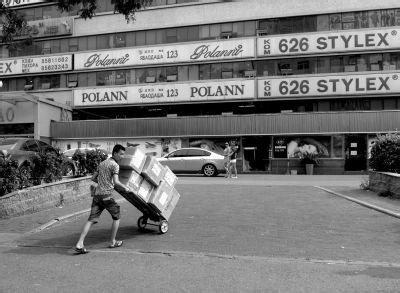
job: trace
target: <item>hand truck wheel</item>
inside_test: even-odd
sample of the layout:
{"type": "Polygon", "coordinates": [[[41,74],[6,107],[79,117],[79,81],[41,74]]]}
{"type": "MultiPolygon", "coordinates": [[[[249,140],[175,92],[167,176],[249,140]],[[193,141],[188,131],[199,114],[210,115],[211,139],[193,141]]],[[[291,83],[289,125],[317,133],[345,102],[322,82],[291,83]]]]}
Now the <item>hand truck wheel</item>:
{"type": "Polygon", "coordinates": [[[162,234],[164,234],[168,232],[168,221],[164,220],[162,220],[161,222],[160,220],[159,228],[159,232],[162,234]]]}

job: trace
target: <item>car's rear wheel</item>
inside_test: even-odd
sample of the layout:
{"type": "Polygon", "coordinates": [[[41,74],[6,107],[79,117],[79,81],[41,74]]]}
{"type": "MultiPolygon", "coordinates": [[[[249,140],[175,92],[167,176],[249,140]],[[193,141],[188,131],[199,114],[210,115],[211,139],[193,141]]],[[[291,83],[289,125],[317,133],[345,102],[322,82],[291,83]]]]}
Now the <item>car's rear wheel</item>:
{"type": "Polygon", "coordinates": [[[206,164],[203,168],[202,172],[204,175],[205,176],[209,177],[216,176],[217,174],[217,170],[215,166],[211,164],[206,164]]]}

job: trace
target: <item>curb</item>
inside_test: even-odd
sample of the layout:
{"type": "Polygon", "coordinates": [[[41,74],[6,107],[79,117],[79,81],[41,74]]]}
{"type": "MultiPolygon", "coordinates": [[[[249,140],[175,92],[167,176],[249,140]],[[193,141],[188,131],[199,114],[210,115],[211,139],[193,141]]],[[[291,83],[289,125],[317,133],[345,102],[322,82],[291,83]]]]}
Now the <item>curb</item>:
{"type": "Polygon", "coordinates": [[[396,218],[400,219],[400,213],[395,212],[378,206],[369,203],[364,201],[359,200],[355,198],[341,194],[337,192],[318,186],[314,186],[314,188],[316,188],[332,194],[345,199],[356,203],[363,206],[377,211],[388,215],[396,218]]]}
{"type": "MultiPolygon", "coordinates": [[[[90,212],[91,209],[89,208],[90,209],[86,209],[76,212],[62,216],[56,218],[26,233],[27,234],[32,234],[37,233],[41,231],[49,228],[55,224],[73,217],[78,216],[82,214],[90,212]]],[[[120,203],[126,200],[124,199],[119,199],[115,201],[118,203],[120,203]]]]}

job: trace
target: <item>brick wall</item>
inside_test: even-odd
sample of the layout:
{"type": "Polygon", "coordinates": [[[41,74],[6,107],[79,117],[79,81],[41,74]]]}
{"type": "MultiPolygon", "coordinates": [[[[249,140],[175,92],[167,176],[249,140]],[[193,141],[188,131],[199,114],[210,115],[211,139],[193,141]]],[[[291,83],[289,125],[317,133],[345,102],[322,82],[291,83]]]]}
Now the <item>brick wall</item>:
{"type": "Polygon", "coordinates": [[[400,198],[400,174],[383,172],[378,172],[370,171],[369,174],[369,186],[371,190],[378,193],[382,192],[389,191],[393,194],[394,197],[399,198],[400,198]]]}
{"type": "Polygon", "coordinates": [[[21,190],[8,194],[0,198],[0,218],[8,218],[33,213],[78,201],[90,195],[89,187],[92,182],[89,177],[84,177],[82,178],[70,179],[47,184],[45,184],[21,190]]]}

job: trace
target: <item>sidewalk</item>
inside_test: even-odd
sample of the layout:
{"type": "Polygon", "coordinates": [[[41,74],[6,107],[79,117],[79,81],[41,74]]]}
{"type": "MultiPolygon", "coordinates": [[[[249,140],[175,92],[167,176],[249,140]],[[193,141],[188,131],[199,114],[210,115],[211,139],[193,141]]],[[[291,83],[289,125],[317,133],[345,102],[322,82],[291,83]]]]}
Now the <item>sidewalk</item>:
{"type": "MultiPolygon", "coordinates": [[[[179,185],[203,184],[210,185],[228,185],[261,186],[320,186],[341,194],[390,210],[396,213],[400,213],[400,200],[388,198],[380,197],[373,192],[359,189],[360,184],[365,177],[364,175],[319,175],[311,176],[301,175],[297,176],[285,175],[259,175],[239,174],[239,179],[227,179],[223,177],[206,178],[202,176],[179,176],[178,189],[179,191],[179,185]]],[[[64,206],[28,215],[6,219],[0,219],[0,235],[11,234],[15,236],[34,231],[46,224],[54,224],[65,218],[73,217],[77,213],[85,214],[84,211],[90,209],[91,196],[78,202],[64,206]]]]}

